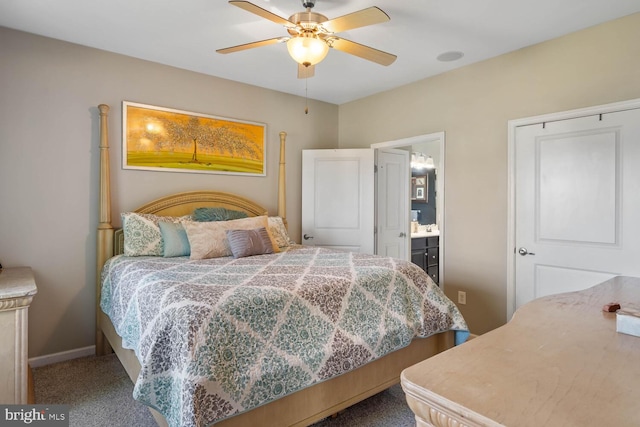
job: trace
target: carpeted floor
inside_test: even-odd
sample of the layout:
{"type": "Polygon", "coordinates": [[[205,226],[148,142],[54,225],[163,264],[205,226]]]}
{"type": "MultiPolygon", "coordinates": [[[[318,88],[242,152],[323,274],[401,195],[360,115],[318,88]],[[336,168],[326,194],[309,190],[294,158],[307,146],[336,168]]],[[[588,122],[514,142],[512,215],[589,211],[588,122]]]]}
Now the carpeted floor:
{"type": "MultiPolygon", "coordinates": [[[[98,357],[88,357],[41,367],[33,370],[36,404],[70,404],[70,427],[156,427],[157,425],[147,408],[135,401],[132,397],[133,385],[115,355],[98,357]]],[[[313,427],[393,427],[416,426],[413,414],[406,403],[405,396],[399,384],[346,410],[335,418],[328,418],[313,425],[313,427]]]]}

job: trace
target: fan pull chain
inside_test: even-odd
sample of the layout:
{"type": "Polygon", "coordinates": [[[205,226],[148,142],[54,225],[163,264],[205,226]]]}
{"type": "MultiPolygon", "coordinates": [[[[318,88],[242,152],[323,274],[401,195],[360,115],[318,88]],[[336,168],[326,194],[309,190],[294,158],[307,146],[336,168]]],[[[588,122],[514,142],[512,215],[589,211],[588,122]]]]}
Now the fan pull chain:
{"type": "Polygon", "coordinates": [[[308,78],[306,78],[305,81],[305,114],[308,114],[308,78]]]}

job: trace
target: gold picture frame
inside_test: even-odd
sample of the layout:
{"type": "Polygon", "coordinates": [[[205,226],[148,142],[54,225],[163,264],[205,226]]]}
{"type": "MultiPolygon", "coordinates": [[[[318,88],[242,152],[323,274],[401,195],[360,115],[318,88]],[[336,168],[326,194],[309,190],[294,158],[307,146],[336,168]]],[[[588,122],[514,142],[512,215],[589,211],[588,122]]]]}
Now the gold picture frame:
{"type": "Polygon", "coordinates": [[[227,118],[131,102],[123,101],[123,120],[122,153],[123,169],[131,169],[178,172],[259,176],[266,176],[266,124],[227,118]]]}

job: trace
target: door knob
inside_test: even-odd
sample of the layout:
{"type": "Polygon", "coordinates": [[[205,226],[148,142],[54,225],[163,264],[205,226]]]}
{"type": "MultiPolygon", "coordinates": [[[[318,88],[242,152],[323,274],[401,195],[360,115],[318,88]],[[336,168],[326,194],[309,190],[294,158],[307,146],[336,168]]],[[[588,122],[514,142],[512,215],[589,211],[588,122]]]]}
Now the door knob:
{"type": "Polygon", "coordinates": [[[303,235],[304,240],[307,240],[315,238],[312,236],[310,236],[306,234],[303,235]]]}
{"type": "Polygon", "coordinates": [[[522,256],[531,255],[535,255],[535,253],[528,252],[528,250],[526,248],[522,247],[518,249],[518,253],[522,256]]]}
{"type": "Polygon", "coordinates": [[[399,237],[406,237],[407,234],[404,232],[400,232],[399,237]]]}

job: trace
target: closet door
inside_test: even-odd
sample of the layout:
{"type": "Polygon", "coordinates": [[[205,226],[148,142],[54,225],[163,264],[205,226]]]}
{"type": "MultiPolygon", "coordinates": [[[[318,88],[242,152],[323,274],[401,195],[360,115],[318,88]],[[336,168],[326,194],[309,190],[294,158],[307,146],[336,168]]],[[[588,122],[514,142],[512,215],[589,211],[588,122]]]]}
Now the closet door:
{"type": "Polygon", "coordinates": [[[515,294],[516,308],[535,298],[551,294],[585,289],[616,275],[640,276],[640,142],[640,108],[618,112],[520,127],[516,129],[515,152],[515,294]]]}

